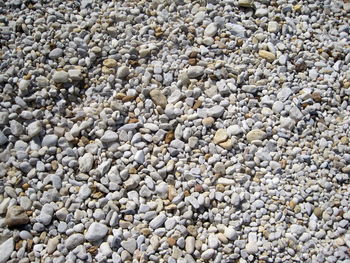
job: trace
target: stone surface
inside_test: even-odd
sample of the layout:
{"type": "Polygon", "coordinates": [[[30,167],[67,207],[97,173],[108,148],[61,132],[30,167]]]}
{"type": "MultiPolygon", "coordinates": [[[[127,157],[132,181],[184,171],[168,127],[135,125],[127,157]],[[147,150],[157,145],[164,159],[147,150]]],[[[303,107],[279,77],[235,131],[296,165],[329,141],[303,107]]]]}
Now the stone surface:
{"type": "Polygon", "coordinates": [[[15,248],[14,245],[14,240],[13,238],[9,238],[1,244],[0,245],[0,252],[1,256],[0,259],[0,263],[6,263],[10,257],[15,248]]]}
{"type": "Polygon", "coordinates": [[[160,91],[162,90],[157,89],[153,89],[152,91],[151,89],[150,95],[153,102],[155,104],[162,107],[164,109],[166,107],[167,103],[167,99],[165,95],[160,91]]]}
{"type": "Polygon", "coordinates": [[[28,222],[29,224],[29,218],[24,209],[20,206],[12,206],[7,209],[7,211],[5,220],[6,224],[10,227],[13,227],[27,224],[28,222]]]}
{"type": "Polygon", "coordinates": [[[93,222],[89,227],[86,233],[85,234],[85,239],[91,242],[97,241],[103,239],[106,235],[108,231],[108,229],[106,225],[99,223],[93,222]]]}
{"type": "Polygon", "coordinates": [[[251,131],[247,133],[246,137],[248,141],[249,142],[251,143],[252,141],[257,140],[264,140],[266,137],[266,132],[265,132],[261,130],[255,129],[256,130],[251,130],[251,131]]]}

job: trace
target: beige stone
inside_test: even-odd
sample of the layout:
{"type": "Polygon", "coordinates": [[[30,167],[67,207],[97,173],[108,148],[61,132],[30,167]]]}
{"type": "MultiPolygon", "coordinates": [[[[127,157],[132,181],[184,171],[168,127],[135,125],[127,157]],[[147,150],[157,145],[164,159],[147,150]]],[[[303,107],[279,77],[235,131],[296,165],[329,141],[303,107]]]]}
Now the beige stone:
{"type": "Polygon", "coordinates": [[[109,68],[113,68],[117,66],[117,61],[115,59],[107,58],[109,59],[105,59],[103,62],[103,65],[109,68]]]}
{"type": "Polygon", "coordinates": [[[251,131],[246,135],[246,137],[247,139],[250,143],[255,140],[264,140],[266,137],[266,132],[263,131],[258,129],[256,129],[251,131]]]}
{"type": "Polygon", "coordinates": [[[167,104],[167,99],[165,95],[158,89],[154,89],[150,91],[150,95],[152,100],[156,105],[161,106],[164,110],[167,104]]]}
{"type": "Polygon", "coordinates": [[[228,135],[226,130],[224,129],[218,129],[215,134],[213,141],[216,144],[220,144],[218,143],[224,142],[228,139],[228,135]]]}
{"type": "Polygon", "coordinates": [[[259,56],[265,59],[270,62],[273,62],[276,58],[276,56],[272,53],[268,51],[264,50],[260,50],[259,52],[259,56]]]}

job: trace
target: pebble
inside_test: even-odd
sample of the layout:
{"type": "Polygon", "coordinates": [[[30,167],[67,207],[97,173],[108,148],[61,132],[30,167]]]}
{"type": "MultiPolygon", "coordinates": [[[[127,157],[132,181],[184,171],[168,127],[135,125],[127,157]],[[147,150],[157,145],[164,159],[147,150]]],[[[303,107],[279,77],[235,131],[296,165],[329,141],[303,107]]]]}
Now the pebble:
{"type": "Polygon", "coordinates": [[[69,74],[67,72],[63,71],[58,71],[54,73],[53,77],[53,81],[56,83],[65,83],[69,82],[69,74]]]}
{"type": "Polygon", "coordinates": [[[121,246],[130,253],[133,254],[135,252],[136,248],[136,240],[131,238],[129,239],[121,242],[121,246]]]}
{"type": "Polygon", "coordinates": [[[349,25],[347,1],[269,1],[265,0],[155,1],[67,1],[64,5],[55,1],[26,1],[13,0],[0,2],[1,53],[0,148],[0,261],[26,263],[40,261],[47,263],[76,262],[256,262],[345,262],[350,241],[348,189],[350,165],[349,142],[349,106],[350,84],[349,25]]]}
{"type": "Polygon", "coordinates": [[[115,68],[117,66],[117,62],[116,60],[112,58],[107,58],[109,59],[105,59],[103,62],[103,65],[109,68],[115,68]]]}
{"type": "Polygon", "coordinates": [[[8,226],[11,227],[22,225],[29,223],[29,218],[24,209],[20,206],[12,206],[7,209],[7,211],[5,221],[8,226]]]}
{"type": "Polygon", "coordinates": [[[216,23],[211,23],[205,28],[204,32],[204,36],[208,37],[212,37],[216,35],[218,31],[218,28],[216,23]]]}
{"type": "Polygon", "coordinates": [[[109,143],[117,141],[118,137],[118,134],[116,132],[109,130],[107,130],[103,135],[101,138],[101,141],[105,143],[109,143]]]}
{"type": "Polygon", "coordinates": [[[254,129],[247,133],[246,137],[249,143],[250,143],[256,140],[264,140],[266,137],[266,132],[262,131],[263,130],[254,129]]]}
{"type": "Polygon", "coordinates": [[[122,66],[118,68],[117,73],[117,78],[122,79],[126,78],[130,73],[130,71],[128,67],[126,66],[122,66]]]}
{"type": "Polygon", "coordinates": [[[259,50],[259,56],[264,59],[265,59],[269,62],[273,62],[276,58],[276,56],[272,53],[268,51],[264,50],[259,50]]]}
{"type": "Polygon", "coordinates": [[[208,110],[208,114],[210,115],[210,117],[216,118],[220,118],[223,114],[225,110],[225,108],[219,105],[216,105],[212,107],[208,110]]]}
{"type": "Polygon", "coordinates": [[[30,123],[27,128],[28,132],[28,136],[32,137],[31,138],[39,134],[42,130],[42,126],[40,121],[33,121],[35,122],[30,123]]]}
{"type": "Polygon", "coordinates": [[[53,134],[48,134],[50,135],[45,135],[42,140],[42,144],[41,142],[42,147],[47,146],[47,147],[56,146],[58,140],[58,136],[53,134]]]}
{"type": "Polygon", "coordinates": [[[165,109],[165,108],[167,104],[167,99],[165,95],[161,92],[162,91],[158,89],[154,89],[150,91],[150,95],[153,102],[155,104],[165,109]]]}
{"type": "Polygon", "coordinates": [[[224,129],[218,129],[215,134],[214,137],[213,142],[216,144],[226,141],[228,139],[228,135],[226,130],[224,129]]]}
{"type": "Polygon", "coordinates": [[[108,229],[106,225],[99,223],[93,222],[89,227],[86,233],[85,234],[85,239],[89,241],[90,242],[92,242],[100,240],[105,237],[108,231],[108,229]]]}
{"type": "Polygon", "coordinates": [[[0,259],[0,263],[6,263],[10,257],[15,248],[14,245],[14,240],[13,238],[9,238],[1,244],[0,245],[0,252],[1,256],[0,259]]]}
{"type": "MultiPolygon", "coordinates": [[[[79,233],[75,233],[71,235],[65,240],[65,245],[67,249],[72,250],[78,246],[84,243],[85,239],[84,235],[79,233]]],[[[92,241],[94,241],[93,239],[92,241]]]]}
{"type": "Polygon", "coordinates": [[[80,172],[84,173],[88,172],[92,169],[93,165],[94,158],[92,154],[90,153],[86,153],[81,157],[79,159],[79,168],[80,172]]]}
{"type": "Polygon", "coordinates": [[[150,227],[155,230],[156,229],[157,229],[163,225],[167,218],[167,216],[163,213],[161,213],[153,219],[149,224],[150,227]]]}
{"type": "Polygon", "coordinates": [[[200,66],[190,66],[187,71],[188,78],[193,79],[197,78],[203,75],[204,73],[204,67],[200,66]]]}
{"type": "Polygon", "coordinates": [[[214,255],[215,254],[215,250],[211,248],[210,248],[206,250],[201,254],[201,258],[206,261],[210,260],[214,255]]]}

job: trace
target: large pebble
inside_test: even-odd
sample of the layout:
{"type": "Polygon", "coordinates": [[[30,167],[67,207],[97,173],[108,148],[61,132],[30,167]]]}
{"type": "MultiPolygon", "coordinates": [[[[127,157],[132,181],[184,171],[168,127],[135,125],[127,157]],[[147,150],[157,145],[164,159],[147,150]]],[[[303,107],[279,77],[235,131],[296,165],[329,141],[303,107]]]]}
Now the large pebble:
{"type": "Polygon", "coordinates": [[[93,222],[85,234],[86,241],[87,240],[91,242],[92,242],[100,240],[105,237],[108,231],[108,230],[107,226],[101,223],[93,222]]]}
{"type": "Polygon", "coordinates": [[[5,220],[7,225],[10,227],[21,225],[23,225],[29,223],[29,218],[24,209],[20,206],[13,206],[8,208],[5,220]]]}

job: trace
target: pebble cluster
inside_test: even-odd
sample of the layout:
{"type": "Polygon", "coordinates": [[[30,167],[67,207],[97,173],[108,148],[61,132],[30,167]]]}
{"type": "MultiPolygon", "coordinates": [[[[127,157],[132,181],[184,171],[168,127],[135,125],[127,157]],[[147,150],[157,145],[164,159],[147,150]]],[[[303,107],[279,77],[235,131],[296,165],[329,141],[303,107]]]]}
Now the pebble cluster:
{"type": "Polygon", "coordinates": [[[350,2],[346,0],[134,0],[127,1],[77,0],[0,0],[0,263],[147,262],[161,263],[224,262],[330,262],[350,263],[350,104],[350,2]]]}

